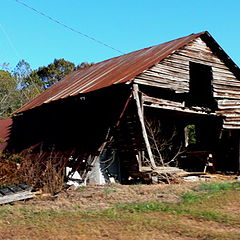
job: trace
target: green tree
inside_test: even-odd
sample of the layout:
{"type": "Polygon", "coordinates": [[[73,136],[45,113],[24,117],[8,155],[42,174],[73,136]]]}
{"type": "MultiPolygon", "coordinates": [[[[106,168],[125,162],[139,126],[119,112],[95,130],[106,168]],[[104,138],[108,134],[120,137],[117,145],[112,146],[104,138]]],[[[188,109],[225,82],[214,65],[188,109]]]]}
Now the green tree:
{"type": "Polygon", "coordinates": [[[44,90],[64,77],[71,72],[78,69],[82,69],[93,65],[88,63],[84,62],[75,67],[74,63],[67,61],[63,59],[55,59],[54,62],[46,66],[41,67],[36,70],[32,70],[29,63],[24,60],[20,60],[12,72],[12,75],[9,71],[9,64],[4,63],[0,68],[0,87],[0,118],[4,118],[10,116],[10,114],[22,106],[28,101],[32,99],[38,95],[44,90]]]}
{"type": "Polygon", "coordinates": [[[78,66],[77,64],[76,70],[83,69],[87,67],[89,67],[93,65],[95,63],[91,63],[84,62],[80,63],[78,66]]]}
{"type": "Polygon", "coordinates": [[[82,63],[76,66],[75,65],[75,64],[71,62],[64,59],[55,59],[53,62],[46,66],[40,67],[36,70],[32,71],[29,65],[23,60],[20,61],[15,70],[18,74],[15,73],[16,77],[17,75],[22,89],[32,91],[28,89],[30,89],[34,90],[36,92],[40,92],[46,89],[55,83],[59,81],[72,71],[82,69],[86,67],[90,67],[93,63],[82,62],[82,63]],[[34,88],[32,87],[35,86],[34,88]]]}
{"type": "Polygon", "coordinates": [[[38,75],[37,76],[36,71],[32,71],[32,70],[29,63],[24,60],[20,60],[13,71],[13,76],[16,80],[17,84],[17,88],[18,92],[21,92],[22,98],[22,102],[25,103],[35,97],[41,93],[41,88],[42,82],[38,75]]]}
{"type": "Polygon", "coordinates": [[[54,62],[45,67],[40,67],[36,72],[37,76],[39,77],[41,81],[41,85],[40,87],[45,89],[49,87],[55,83],[60,80],[68,74],[73,71],[74,71],[75,67],[74,63],[67,61],[63,59],[55,59],[54,62]]]}
{"type": "Polygon", "coordinates": [[[22,92],[16,89],[18,84],[15,78],[11,76],[12,75],[8,72],[3,70],[0,70],[0,118],[4,118],[9,116],[12,112],[19,108],[23,103],[24,101],[23,102],[22,92]]]}

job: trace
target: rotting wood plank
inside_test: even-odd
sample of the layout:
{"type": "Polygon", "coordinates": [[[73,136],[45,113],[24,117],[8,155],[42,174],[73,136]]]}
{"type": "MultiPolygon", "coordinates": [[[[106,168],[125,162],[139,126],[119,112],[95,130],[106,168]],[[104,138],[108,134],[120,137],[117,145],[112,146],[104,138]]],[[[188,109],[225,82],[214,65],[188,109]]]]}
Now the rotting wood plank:
{"type": "Polygon", "coordinates": [[[225,121],[224,124],[225,126],[228,125],[234,126],[233,125],[237,127],[237,125],[239,129],[240,127],[240,123],[238,120],[237,122],[231,121],[225,121]]]}
{"type": "Polygon", "coordinates": [[[170,88],[168,84],[161,83],[152,81],[150,81],[142,79],[136,79],[135,78],[134,83],[150,86],[162,88],[167,89],[171,89],[175,91],[177,93],[186,93],[190,90],[185,88],[184,89],[182,88],[174,88],[171,86],[170,88]]]}
{"type": "Polygon", "coordinates": [[[184,82],[184,77],[182,82],[178,80],[178,78],[176,76],[164,74],[160,74],[156,75],[150,73],[150,72],[148,73],[142,74],[135,78],[136,79],[144,79],[150,81],[160,82],[162,84],[171,84],[176,85],[180,84],[184,85],[188,85],[188,80],[187,78],[184,82]]]}
{"type": "Polygon", "coordinates": [[[162,84],[167,84],[179,86],[179,84],[183,86],[188,86],[190,80],[182,78],[182,81],[179,80],[177,76],[170,75],[164,74],[162,74],[154,75],[149,72],[149,73],[142,74],[135,78],[136,79],[145,79],[147,81],[151,81],[160,82],[162,84]]]}
{"type": "Polygon", "coordinates": [[[188,82],[179,82],[173,79],[169,79],[168,77],[157,77],[142,75],[139,77],[135,79],[137,80],[141,80],[150,81],[161,84],[162,85],[168,86],[170,88],[180,89],[183,88],[188,89],[188,84],[189,86],[188,82]]]}
{"type": "Polygon", "coordinates": [[[187,61],[179,61],[179,60],[174,58],[174,55],[172,55],[168,57],[160,62],[159,64],[163,64],[168,65],[175,66],[182,69],[189,70],[189,65],[187,61]]]}
{"type": "Polygon", "coordinates": [[[169,83],[174,84],[185,84],[185,85],[189,83],[189,79],[188,76],[181,76],[168,73],[162,72],[157,74],[153,72],[149,71],[148,73],[140,74],[142,75],[137,78],[143,78],[151,80],[157,80],[164,79],[165,82],[169,81],[169,83]],[[180,80],[181,78],[182,80],[182,81],[180,80]]]}
{"type": "Polygon", "coordinates": [[[238,146],[238,173],[240,173],[240,135],[238,132],[238,139],[239,137],[238,146]]]}
{"type": "Polygon", "coordinates": [[[166,110],[171,110],[181,112],[196,114],[205,115],[217,115],[213,113],[210,113],[198,110],[194,110],[187,108],[183,108],[185,109],[177,107],[172,107],[168,105],[162,105],[154,103],[151,104],[144,104],[144,106],[149,107],[158,108],[166,110]]]}
{"type": "MultiPolygon", "coordinates": [[[[186,70],[189,70],[189,62],[191,59],[186,57],[184,58],[178,58],[180,57],[176,55],[172,55],[165,59],[161,62],[159,64],[167,65],[171,65],[170,66],[186,70]]],[[[211,62],[211,64],[210,64],[212,68],[214,73],[216,74],[217,73],[221,74],[223,73],[228,76],[234,78],[232,79],[236,79],[236,77],[234,75],[225,65],[219,64],[216,65],[215,63],[211,62]]],[[[199,59],[197,59],[201,62],[199,63],[206,64],[206,62],[200,58],[199,59]]]]}
{"type": "Polygon", "coordinates": [[[148,154],[150,163],[153,170],[156,169],[156,165],[155,162],[151,149],[147,133],[144,120],[142,109],[139,97],[139,91],[138,86],[137,84],[133,84],[133,95],[136,102],[137,107],[137,111],[141,126],[142,130],[143,137],[144,139],[148,154]]]}
{"type": "Polygon", "coordinates": [[[177,73],[179,74],[169,71],[166,70],[166,71],[160,68],[158,70],[155,68],[151,68],[153,69],[150,69],[146,72],[145,72],[138,76],[150,76],[163,78],[168,77],[168,78],[173,80],[176,81],[180,81],[178,82],[184,81],[188,82],[189,81],[189,77],[187,73],[185,74],[177,73]]]}
{"type": "Polygon", "coordinates": [[[231,80],[222,80],[222,78],[220,79],[214,78],[213,81],[213,85],[218,84],[220,84],[224,86],[224,85],[226,86],[233,87],[231,86],[236,86],[238,87],[240,85],[239,82],[231,80]]]}
{"type": "MultiPolygon", "coordinates": [[[[154,171],[155,173],[162,174],[170,173],[171,174],[187,174],[187,172],[182,169],[175,167],[157,167],[154,171]]],[[[141,170],[141,172],[149,172],[152,170],[149,167],[143,166],[141,170]]]]}
{"type": "Polygon", "coordinates": [[[170,56],[169,59],[173,59],[174,57],[174,59],[179,61],[180,62],[185,63],[191,61],[202,64],[205,64],[213,67],[213,66],[217,67],[221,69],[230,70],[225,65],[211,61],[205,59],[183,55],[179,52],[180,53],[175,53],[175,55],[174,56],[170,56]]]}
{"type": "Polygon", "coordinates": [[[240,86],[226,86],[226,85],[221,83],[217,83],[215,82],[214,86],[214,90],[218,91],[218,90],[220,91],[233,92],[237,94],[239,94],[240,90],[240,86]]]}
{"type": "Polygon", "coordinates": [[[218,100],[218,103],[222,105],[231,105],[235,106],[236,104],[239,105],[240,108],[240,100],[233,100],[225,99],[223,100],[218,100]]]}
{"type": "Polygon", "coordinates": [[[228,116],[227,121],[226,119],[225,123],[232,123],[230,124],[235,123],[239,123],[235,125],[240,125],[240,114],[239,117],[233,117],[235,118],[231,117],[228,116]]]}
{"type": "Polygon", "coordinates": [[[223,127],[225,129],[240,129],[240,126],[230,125],[228,125],[224,124],[223,127]]]}
{"type": "Polygon", "coordinates": [[[220,89],[216,88],[215,89],[214,88],[215,92],[221,93],[225,93],[233,95],[235,95],[239,96],[240,94],[240,92],[238,91],[233,91],[230,89],[224,89],[218,88],[220,89]]]}
{"type": "Polygon", "coordinates": [[[189,51],[184,50],[180,51],[177,54],[184,56],[186,56],[192,58],[197,58],[202,60],[205,61],[213,62],[221,64],[223,62],[221,62],[214,56],[210,54],[205,54],[201,52],[194,52],[193,50],[189,51]]]}
{"type": "Polygon", "coordinates": [[[32,188],[33,187],[23,184],[19,184],[11,186],[2,188],[0,190],[1,195],[0,196],[0,204],[4,204],[9,203],[16,201],[23,200],[27,199],[32,198],[36,195],[35,194],[31,192],[32,188]]]}
{"type": "Polygon", "coordinates": [[[178,53],[176,53],[175,58],[180,60],[191,61],[198,63],[204,64],[217,67],[224,69],[228,70],[226,69],[229,69],[224,65],[220,63],[217,63],[217,62],[206,59],[201,58],[197,57],[190,56],[183,54],[180,52],[178,53]]]}
{"type": "Polygon", "coordinates": [[[163,99],[153,98],[155,97],[150,97],[146,95],[144,95],[143,98],[143,105],[147,107],[151,107],[163,109],[168,110],[178,111],[181,112],[198,114],[205,115],[217,115],[214,113],[210,113],[203,110],[202,108],[198,107],[192,107],[191,109],[184,106],[184,103],[177,102],[163,99]]]}
{"type": "Polygon", "coordinates": [[[143,95],[143,103],[149,102],[154,103],[165,105],[179,107],[185,107],[184,103],[183,102],[179,102],[168,100],[156,98],[150,97],[146,95],[143,95]]]}
{"type": "Polygon", "coordinates": [[[236,83],[240,84],[240,81],[238,80],[233,76],[227,76],[224,74],[219,74],[215,72],[213,74],[213,78],[217,80],[224,80],[232,82],[236,82],[236,83]]]}
{"type": "MultiPolygon", "coordinates": [[[[180,69],[178,70],[189,72],[189,66],[188,64],[184,64],[180,63],[177,61],[171,61],[167,59],[164,60],[160,62],[162,63],[158,64],[160,65],[160,64],[165,67],[169,67],[173,69],[174,67],[176,70],[180,69]]],[[[154,66],[158,69],[159,66],[158,65],[154,66]]]]}
{"type": "Polygon", "coordinates": [[[213,95],[215,98],[220,98],[218,99],[222,98],[220,99],[227,99],[225,98],[235,100],[239,99],[239,95],[235,96],[237,95],[227,94],[228,93],[223,93],[217,92],[219,93],[214,92],[213,95]]]}
{"type": "Polygon", "coordinates": [[[162,64],[159,64],[151,68],[150,71],[152,71],[158,73],[159,73],[159,71],[162,73],[171,74],[173,73],[180,76],[183,75],[183,76],[188,75],[189,71],[189,69],[176,68],[176,66],[172,66],[166,65],[164,63],[160,63],[162,64]]]}
{"type": "Polygon", "coordinates": [[[0,204],[4,204],[14,202],[16,201],[29,199],[34,197],[36,195],[29,190],[26,191],[24,191],[10,194],[3,196],[0,197],[0,204]]]}
{"type": "Polygon", "coordinates": [[[139,84],[151,86],[163,88],[172,90],[176,92],[178,92],[185,93],[189,91],[189,89],[187,88],[180,88],[177,86],[176,85],[174,86],[164,83],[163,83],[156,81],[151,81],[143,79],[136,79],[135,78],[134,83],[138,83],[139,84]]]}
{"type": "Polygon", "coordinates": [[[233,78],[236,79],[236,78],[232,72],[228,69],[223,69],[218,67],[212,66],[213,73],[214,71],[216,75],[216,72],[218,74],[222,74],[233,78]]]}

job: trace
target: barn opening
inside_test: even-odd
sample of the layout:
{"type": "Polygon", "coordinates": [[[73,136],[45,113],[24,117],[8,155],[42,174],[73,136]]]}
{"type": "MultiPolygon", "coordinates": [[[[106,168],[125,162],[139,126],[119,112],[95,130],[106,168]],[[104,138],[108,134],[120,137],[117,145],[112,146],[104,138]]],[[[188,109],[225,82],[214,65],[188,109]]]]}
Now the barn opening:
{"type": "Polygon", "coordinates": [[[189,104],[194,106],[205,107],[212,109],[214,107],[214,103],[212,87],[212,81],[213,77],[212,72],[212,67],[207,65],[202,64],[189,61],[189,66],[190,72],[189,93],[189,104]]]}

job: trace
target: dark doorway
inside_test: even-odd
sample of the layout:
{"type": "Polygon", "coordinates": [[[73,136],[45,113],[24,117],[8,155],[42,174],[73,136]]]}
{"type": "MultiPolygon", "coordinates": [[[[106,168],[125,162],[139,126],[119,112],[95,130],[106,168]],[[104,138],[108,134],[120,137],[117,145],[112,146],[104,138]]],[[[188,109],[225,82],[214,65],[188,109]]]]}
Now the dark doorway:
{"type": "Polygon", "coordinates": [[[211,66],[201,64],[192,62],[189,62],[190,72],[190,78],[189,89],[190,87],[189,96],[189,105],[204,107],[213,108],[213,100],[212,81],[213,77],[212,74],[212,70],[211,66]]]}

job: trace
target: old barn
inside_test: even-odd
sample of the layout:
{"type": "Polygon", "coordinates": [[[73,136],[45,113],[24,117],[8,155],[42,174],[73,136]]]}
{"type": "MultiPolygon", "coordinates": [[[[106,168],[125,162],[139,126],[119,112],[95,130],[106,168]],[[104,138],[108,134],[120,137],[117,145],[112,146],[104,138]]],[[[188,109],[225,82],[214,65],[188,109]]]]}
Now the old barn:
{"type": "Polygon", "coordinates": [[[93,173],[96,182],[103,183],[112,179],[124,183],[136,180],[151,180],[153,176],[175,172],[181,169],[192,171],[226,171],[237,172],[240,168],[239,154],[240,150],[240,70],[208,32],[202,32],[116,57],[73,72],[18,110],[14,115],[8,142],[7,150],[13,152],[20,152],[31,148],[35,151],[56,152],[69,155],[69,160],[84,181],[90,181],[93,173]]]}

